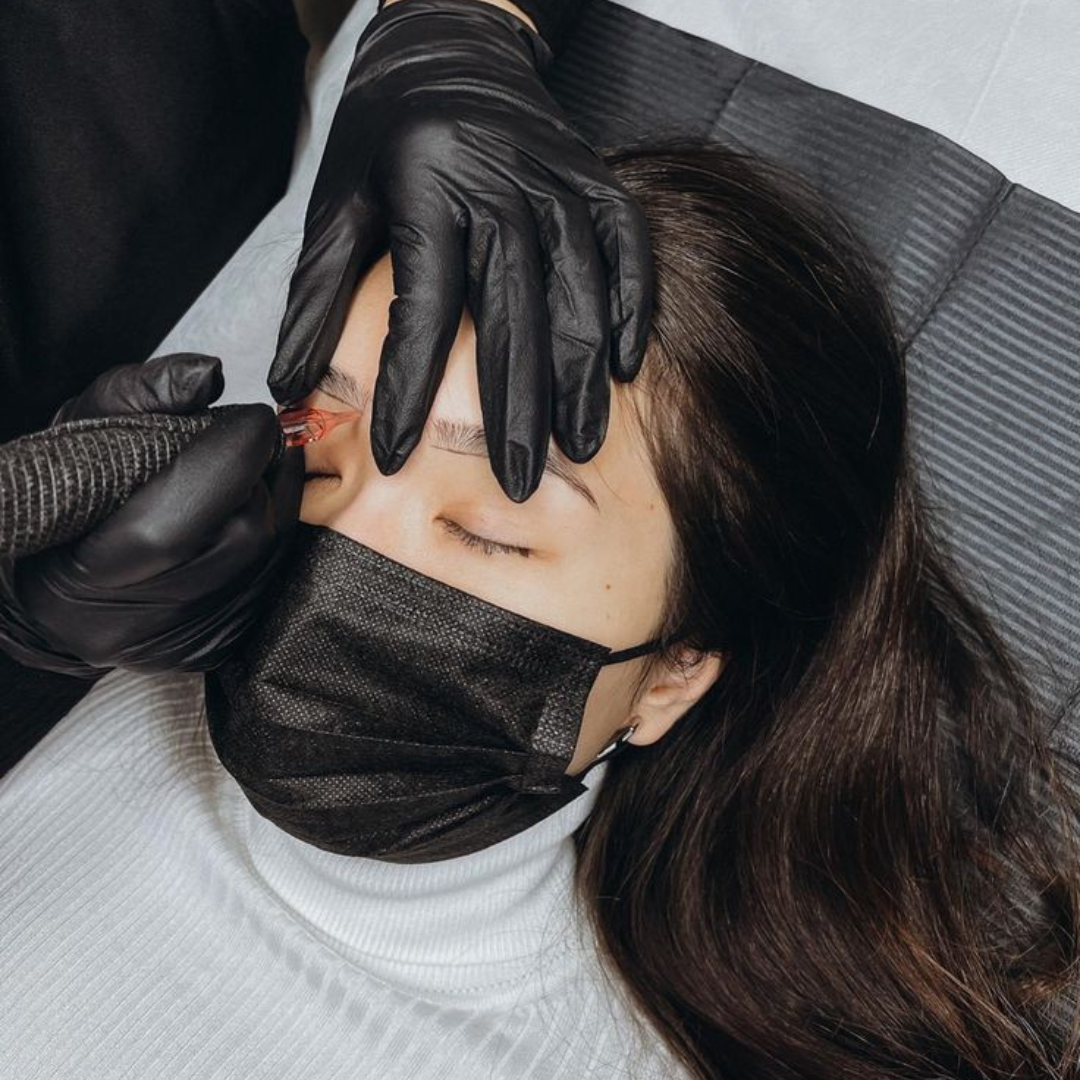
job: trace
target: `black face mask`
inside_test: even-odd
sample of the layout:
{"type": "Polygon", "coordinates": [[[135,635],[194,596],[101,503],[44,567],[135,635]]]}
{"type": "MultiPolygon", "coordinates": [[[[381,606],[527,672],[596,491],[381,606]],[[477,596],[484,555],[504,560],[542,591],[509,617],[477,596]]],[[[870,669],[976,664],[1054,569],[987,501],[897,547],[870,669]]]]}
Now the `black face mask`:
{"type": "MultiPolygon", "coordinates": [[[[580,777],[565,775],[576,747],[586,700],[600,667],[657,650],[660,640],[617,651],[521,616],[415,571],[331,529],[300,522],[280,591],[238,654],[205,678],[209,733],[221,761],[259,813],[295,837],[332,852],[403,863],[436,861],[468,854],[511,837],[560,809],[587,790],[580,777]]],[[[612,742],[584,771],[626,747],[612,742]]]]}

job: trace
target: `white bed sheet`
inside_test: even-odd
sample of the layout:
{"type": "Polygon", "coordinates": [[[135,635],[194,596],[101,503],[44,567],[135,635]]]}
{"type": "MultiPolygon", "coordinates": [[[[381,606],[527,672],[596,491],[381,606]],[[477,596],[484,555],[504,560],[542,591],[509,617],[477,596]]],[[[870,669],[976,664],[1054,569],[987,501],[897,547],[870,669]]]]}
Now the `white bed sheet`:
{"type": "MultiPolygon", "coordinates": [[[[1080,212],[1080,0],[615,0],[626,7],[804,79],[938,131],[992,163],[1009,178],[1080,212]]],[[[357,0],[312,77],[310,125],[303,137],[288,191],[154,352],[204,351],[223,358],[227,387],[218,402],[273,401],[264,381],[273,355],[289,277],[299,249],[304,209],[356,40],[376,10],[375,0],[357,0]]]]}

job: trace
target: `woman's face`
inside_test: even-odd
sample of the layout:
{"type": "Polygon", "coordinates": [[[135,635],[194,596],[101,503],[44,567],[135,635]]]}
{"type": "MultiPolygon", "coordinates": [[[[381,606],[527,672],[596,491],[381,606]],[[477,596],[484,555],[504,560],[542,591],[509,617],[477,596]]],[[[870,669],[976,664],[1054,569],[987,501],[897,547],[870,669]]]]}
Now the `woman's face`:
{"type": "MultiPolygon", "coordinates": [[[[634,387],[613,383],[609,429],[601,449],[587,464],[573,464],[550,442],[547,470],[536,492],[523,503],[515,503],[502,492],[486,456],[476,372],[474,323],[465,311],[420,442],[398,473],[384,477],[376,467],[370,448],[371,399],[394,292],[389,254],[371,267],[356,291],[329,373],[302,404],[332,410],[359,408],[361,415],[305,447],[305,467],[311,477],[306,481],[300,517],[304,522],[330,527],[421,573],[537,621],[619,650],[651,638],[663,612],[665,579],[674,553],[672,520],[628,411],[627,395],[634,387]]],[[[581,770],[622,726],[639,723],[632,743],[648,743],[664,733],[663,715],[680,709],[677,686],[661,671],[635,698],[633,685],[646,657],[602,667],[589,697],[570,773],[581,770]]]]}

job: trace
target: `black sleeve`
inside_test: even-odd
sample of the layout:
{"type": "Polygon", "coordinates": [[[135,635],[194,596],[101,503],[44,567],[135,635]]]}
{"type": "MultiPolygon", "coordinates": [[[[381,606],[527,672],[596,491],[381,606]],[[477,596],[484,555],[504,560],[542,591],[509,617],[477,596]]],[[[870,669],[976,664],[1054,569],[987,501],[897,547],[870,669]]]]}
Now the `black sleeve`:
{"type": "MultiPolygon", "coordinates": [[[[2,0],[0,18],[0,442],[45,426],[59,405],[113,365],[145,360],[286,188],[301,108],[306,47],[290,0],[2,0]]],[[[0,652],[0,775],[17,762],[95,683],[89,680],[23,667],[0,652]]]]}
{"type": "Polygon", "coordinates": [[[535,22],[540,34],[552,50],[554,55],[558,56],[572,32],[589,0],[511,0],[535,22]]]}
{"type": "Polygon", "coordinates": [[[2,0],[0,15],[0,442],[45,426],[59,405],[112,365],[146,360],[164,336],[286,188],[300,112],[307,47],[290,0],[2,0]]]}
{"type": "MultiPolygon", "coordinates": [[[[591,0],[513,0],[511,1],[533,20],[541,36],[552,50],[553,55],[557,56],[565,45],[584,9],[591,0]]],[[[386,0],[378,0],[378,10],[382,10],[386,0]]]]}
{"type": "Polygon", "coordinates": [[[0,651],[0,762],[0,778],[30,750],[81,700],[97,681],[23,667],[0,651]]]}

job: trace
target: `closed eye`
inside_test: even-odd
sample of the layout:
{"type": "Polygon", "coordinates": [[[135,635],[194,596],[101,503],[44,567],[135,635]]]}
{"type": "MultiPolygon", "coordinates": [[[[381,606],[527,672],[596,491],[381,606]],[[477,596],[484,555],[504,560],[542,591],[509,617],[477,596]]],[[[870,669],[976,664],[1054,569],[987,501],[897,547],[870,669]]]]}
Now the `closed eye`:
{"type": "Polygon", "coordinates": [[[445,530],[467,546],[481,550],[484,555],[501,554],[517,554],[528,558],[532,552],[530,548],[505,544],[475,535],[462,527],[458,523],[440,516],[438,520],[445,530]]]}

